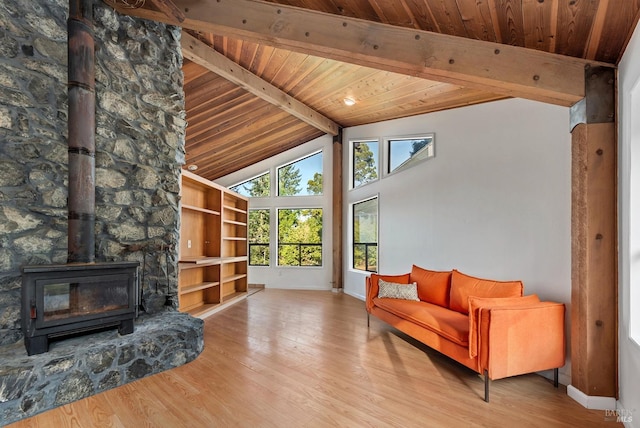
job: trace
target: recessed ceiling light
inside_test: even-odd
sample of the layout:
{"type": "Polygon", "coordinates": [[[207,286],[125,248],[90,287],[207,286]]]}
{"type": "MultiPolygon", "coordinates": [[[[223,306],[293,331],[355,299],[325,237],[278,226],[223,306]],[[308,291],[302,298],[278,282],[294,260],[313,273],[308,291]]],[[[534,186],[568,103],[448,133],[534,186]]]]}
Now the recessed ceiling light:
{"type": "Polygon", "coordinates": [[[198,169],[198,166],[196,164],[192,164],[187,167],[187,169],[190,171],[194,171],[198,169]]]}
{"type": "Polygon", "coordinates": [[[349,97],[347,97],[343,99],[344,104],[348,106],[352,106],[356,103],[354,99],[349,97]]]}

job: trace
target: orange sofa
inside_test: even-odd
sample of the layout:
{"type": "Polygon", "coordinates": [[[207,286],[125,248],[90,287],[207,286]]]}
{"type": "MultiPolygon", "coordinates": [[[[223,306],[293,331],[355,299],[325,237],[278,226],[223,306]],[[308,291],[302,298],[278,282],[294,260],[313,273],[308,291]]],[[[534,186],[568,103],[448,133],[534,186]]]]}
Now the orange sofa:
{"type": "Polygon", "coordinates": [[[457,271],[431,271],[414,265],[410,273],[399,275],[383,275],[373,274],[366,278],[366,309],[368,313],[375,316],[408,335],[483,375],[485,380],[485,401],[489,402],[489,381],[522,374],[554,369],[554,385],[558,387],[558,368],[565,364],[565,334],[564,321],[565,307],[563,303],[541,302],[536,295],[523,296],[523,285],[521,281],[497,281],[473,277],[457,271]]]}

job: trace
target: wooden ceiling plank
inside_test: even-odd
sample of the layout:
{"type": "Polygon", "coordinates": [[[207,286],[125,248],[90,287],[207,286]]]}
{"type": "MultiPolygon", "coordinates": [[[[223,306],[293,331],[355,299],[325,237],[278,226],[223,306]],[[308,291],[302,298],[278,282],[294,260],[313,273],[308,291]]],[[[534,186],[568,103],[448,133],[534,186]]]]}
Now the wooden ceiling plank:
{"type": "Polygon", "coordinates": [[[524,37],[524,46],[528,48],[549,51],[550,43],[554,34],[551,33],[553,8],[554,6],[552,1],[539,2],[538,0],[522,0],[522,18],[524,37]]]}
{"type": "Polygon", "coordinates": [[[240,130],[218,137],[220,142],[214,146],[208,145],[199,148],[199,150],[191,150],[187,152],[187,156],[188,162],[201,163],[203,159],[214,155],[222,159],[233,152],[237,151],[239,147],[245,147],[252,151],[257,151],[256,143],[260,143],[265,135],[276,136],[266,141],[287,141],[283,138],[288,134],[294,134],[311,126],[290,116],[288,116],[273,122],[271,126],[267,126],[262,122],[257,122],[251,125],[253,132],[246,134],[240,130]],[[243,138],[236,138],[239,131],[243,138]]]}
{"type": "Polygon", "coordinates": [[[606,32],[601,30],[600,42],[594,58],[603,58],[610,62],[617,63],[621,58],[621,53],[624,49],[627,38],[627,34],[621,34],[621,29],[629,28],[634,29],[637,14],[640,7],[640,0],[633,0],[618,2],[609,0],[609,3],[606,14],[606,25],[605,23],[606,32]],[[611,33],[612,30],[618,32],[614,34],[611,33]]]}
{"type": "Polygon", "coordinates": [[[597,11],[597,2],[586,1],[566,2],[564,1],[559,4],[558,13],[558,20],[562,25],[562,31],[557,33],[556,42],[556,52],[565,55],[579,57],[584,57],[591,28],[591,24],[597,11]]]}
{"type": "Polygon", "coordinates": [[[440,33],[453,36],[456,35],[466,35],[466,29],[456,0],[438,0],[436,1],[427,1],[435,21],[438,22],[440,33]]]}
{"type": "Polygon", "coordinates": [[[525,46],[524,28],[522,21],[522,11],[521,4],[522,0],[494,0],[496,11],[497,23],[501,37],[500,43],[517,46],[525,46]]]}
{"type": "MultiPolygon", "coordinates": [[[[222,34],[351,63],[489,91],[502,94],[568,106],[584,97],[584,67],[587,61],[506,45],[398,27],[350,18],[340,17],[292,7],[245,0],[218,3],[212,0],[176,0],[176,4],[186,7],[183,27],[222,34]]],[[[136,9],[127,12],[162,21],[167,18],[150,10],[136,9]]],[[[510,9],[519,2],[514,0],[501,0],[510,9]]],[[[515,21],[517,14],[505,14],[515,21]]]]}
{"type": "Polygon", "coordinates": [[[585,58],[594,58],[597,53],[604,26],[609,4],[609,0],[599,0],[597,8],[592,24],[588,42],[586,47],[585,58]]]}
{"type": "Polygon", "coordinates": [[[428,5],[426,0],[402,0],[402,1],[406,8],[411,11],[411,15],[415,22],[414,28],[432,32],[440,32],[439,26],[432,13],[428,5]]]}
{"type": "Polygon", "coordinates": [[[252,125],[273,114],[276,107],[268,103],[261,102],[259,103],[255,102],[250,106],[242,108],[240,112],[236,111],[226,112],[223,114],[212,116],[211,119],[200,121],[196,126],[188,128],[186,139],[189,146],[189,151],[194,150],[201,144],[207,144],[210,140],[219,138],[225,135],[225,133],[235,132],[235,130],[244,129],[248,131],[252,125]]]}
{"type": "Polygon", "coordinates": [[[474,39],[496,42],[497,40],[492,21],[490,8],[488,3],[479,1],[475,2],[462,1],[458,0],[457,3],[459,11],[467,36],[474,39]]]}
{"type": "Polygon", "coordinates": [[[208,154],[208,157],[204,157],[189,159],[188,163],[195,163],[199,165],[209,165],[213,166],[217,169],[224,168],[230,170],[236,168],[235,162],[242,162],[242,158],[250,160],[251,163],[256,163],[266,152],[273,154],[281,152],[287,149],[287,147],[293,147],[306,142],[311,139],[319,137],[322,133],[307,125],[303,127],[291,127],[278,129],[279,142],[275,141],[268,143],[258,140],[252,140],[246,143],[241,143],[235,142],[226,147],[224,152],[215,151],[208,154]],[[233,163],[225,162],[228,158],[233,158],[233,163]],[[288,143],[281,143],[285,141],[288,143]]]}
{"type": "Polygon", "coordinates": [[[184,56],[233,82],[257,96],[281,108],[290,114],[331,135],[337,135],[339,126],[333,121],[303,104],[274,86],[233,62],[207,45],[183,31],[181,42],[184,56]]]}

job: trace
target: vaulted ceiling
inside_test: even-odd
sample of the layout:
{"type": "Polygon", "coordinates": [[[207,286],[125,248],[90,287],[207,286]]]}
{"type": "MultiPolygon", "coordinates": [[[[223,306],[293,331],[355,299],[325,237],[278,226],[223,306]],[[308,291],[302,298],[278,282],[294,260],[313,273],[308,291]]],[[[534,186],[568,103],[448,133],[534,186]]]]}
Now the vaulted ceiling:
{"type": "MultiPolygon", "coordinates": [[[[198,165],[197,174],[213,180],[327,133],[336,134],[339,128],[410,116],[515,96],[569,106],[583,97],[585,67],[617,65],[640,15],[640,0],[298,0],[282,1],[220,0],[147,0],[142,8],[130,9],[114,6],[123,13],[182,26],[186,105],[188,125],[186,139],[187,163],[198,165]],[[345,97],[356,101],[352,107],[344,104],[345,97]]],[[[111,0],[110,4],[127,2],[111,0]]]]}

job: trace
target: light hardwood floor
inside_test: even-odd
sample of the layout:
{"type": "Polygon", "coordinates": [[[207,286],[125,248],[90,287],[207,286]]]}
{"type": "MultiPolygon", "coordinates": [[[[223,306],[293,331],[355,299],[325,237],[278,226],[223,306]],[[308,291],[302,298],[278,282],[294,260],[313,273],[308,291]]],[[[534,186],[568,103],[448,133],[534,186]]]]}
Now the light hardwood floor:
{"type": "Polygon", "coordinates": [[[483,402],[483,380],[476,373],[417,343],[374,318],[367,329],[364,303],[348,295],[317,291],[287,291],[266,289],[207,319],[205,323],[205,350],[196,360],[184,366],[131,383],[13,424],[12,428],[31,427],[336,427],[614,427],[623,425],[607,420],[603,411],[586,410],[566,395],[566,388],[555,389],[550,381],[538,375],[528,375],[491,382],[491,403],[483,402]]]}

